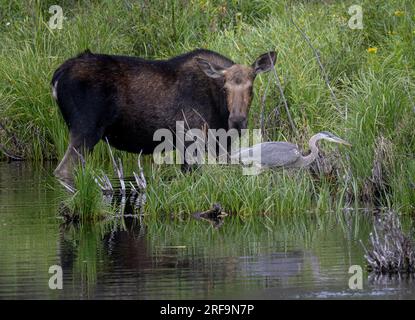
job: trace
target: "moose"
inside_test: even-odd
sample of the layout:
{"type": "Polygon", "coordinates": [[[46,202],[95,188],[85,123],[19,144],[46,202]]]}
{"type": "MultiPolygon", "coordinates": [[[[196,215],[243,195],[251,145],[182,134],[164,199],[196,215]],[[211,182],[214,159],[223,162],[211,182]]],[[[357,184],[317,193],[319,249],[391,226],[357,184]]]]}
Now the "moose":
{"type": "Polygon", "coordinates": [[[57,177],[64,181],[72,181],[74,164],[84,152],[92,151],[95,145],[102,139],[107,139],[110,145],[117,149],[129,152],[147,154],[152,153],[158,142],[153,140],[153,133],[160,128],[174,128],[176,121],[185,121],[190,128],[200,128],[205,125],[212,129],[245,129],[247,125],[248,115],[253,93],[253,83],[257,74],[269,71],[275,62],[277,54],[273,51],[260,55],[251,66],[238,64],[218,53],[203,49],[198,49],[166,60],[147,60],[136,57],[96,54],[88,50],[64,62],[54,73],[51,83],[53,96],[59,107],[64,120],[69,130],[69,145],[63,158],[54,172],[57,177]]]}

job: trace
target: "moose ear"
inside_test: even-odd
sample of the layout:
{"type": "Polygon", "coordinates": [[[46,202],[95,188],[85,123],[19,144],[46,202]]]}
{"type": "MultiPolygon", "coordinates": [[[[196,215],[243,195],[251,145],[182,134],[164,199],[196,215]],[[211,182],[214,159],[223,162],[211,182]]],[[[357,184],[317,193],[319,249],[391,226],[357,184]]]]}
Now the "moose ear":
{"type": "Polygon", "coordinates": [[[216,79],[223,77],[225,69],[210,62],[202,58],[197,57],[196,60],[199,67],[208,77],[216,79]]]}
{"type": "Polygon", "coordinates": [[[252,66],[254,70],[255,74],[257,74],[270,71],[273,65],[275,65],[277,53],[275,51],[271,51],[261,55],[256,60],[253,64],[252,66]]]}

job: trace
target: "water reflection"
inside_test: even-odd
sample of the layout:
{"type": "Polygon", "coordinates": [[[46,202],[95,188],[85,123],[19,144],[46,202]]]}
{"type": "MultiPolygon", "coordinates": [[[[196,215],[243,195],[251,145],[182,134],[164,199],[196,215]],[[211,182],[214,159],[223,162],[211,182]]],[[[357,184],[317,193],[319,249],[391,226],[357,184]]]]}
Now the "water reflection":
{"type": "MultiPolygon", "coordinates": [[[[241,285],[256,288],[258,279],[267,287],[279,284],[287,285],[290,278],[301,275],[309,264],[313,274],[318,277],[320,271],[318,258],[311,253],[298,250],[282,252],[266,252],[258,255],[258,248],[245,249],[253,255],[241,256],[236,252],[219,256],[196,253],[205,246],[186,243],[181,245],[166,243],[162,237],[158,239],[147,235],[147,229],[132,217],[107,223],[86,226],[60,225],[60,262],[65,275],[73,275],[65,278],[64,287],[73,287],[73,292],[64,292],[67,297],[77,295],[83,298],[110,297],[116,289],[122,297],[126,295],[136,298],[157,298],[161,296],[172,297],[192,297],[192,292],[207,297],[220,286],[236,289],[241,285]],[[161,292],[156,289],[165,290],[161,292]],[[244,279],[244,283],[239,282],[244,279]]],[[[220,252],[222,248],[212,248],[220,252]]]]}
{"type": "Polygon", "coordinates": [[[289,279],[301,275],[307,266],[311,266],[311,270],[314,278],[317,279],[320,277],[320,267],[318,257],[313,255],[312,252],[308,251],[293,250],[288,252],[276,252],[265,255],[244,257],[241,257],[240,267],[243,273],[248,277],[263,277],[267,283],[267,287],[270,282],[277,282],[283,285],[289,284],[289,279]]]}
{"type": "MultiPolygon", "coordinates": [[[[65,274],[69,275],[64,282],[65,292],[63,298],[125,298],[148,299],[193,298],[291,298],[295,297],[310,298],[334,298],[379,296],[379,287],[374,285],[374,291],[354,292],[348,291],[348,274],[331,261],[338,259],[338,248],[334,247],[320,257],[311,250],[303,250],[285,241],[283,248],[277,239],[264,241],[264,233],[237,236],[210,230],[214,233],[200,233],[206,226],[198,228],[200,224],[193,225],[190,229],[199,239],[189,237],[186,230],[186,223],[178,224],[154,225],[146,227],[140,224],[138,219],[127,218],[91,226],[77,227],[73,225],[61,226],[60,240],[60,251],[61,263],[65,274]],[[240,241],[238,243],[228,244],[229,239],[240,241]],[[326,263],[333,266],[327,268],[326,263]]],[[[387,290],[381,293],[387,294],[387,290]]]]}
{"type": "Polygon", "coordinates": [[[206,211],[201,212],[197,212],[192,215],[196,220],[203,220],[208,222],[215,228],[219,228],[224,224],[224,220],[228,215],[222,208],[220,204],[214,204],[212,208],[206,211]]]}
{"type": "Polygon", "coordinates": [[[413,274],[379,274],[371,273],[368,277],[368,282],[375,287],[396,286],[402,285],[405,286],[415,286],[415,275],[413,274]]]}
{"type": "Polygon", "coordinates": [[[362,248],[358,241],[367,239],[372,228],[370,219],[365,220],[358,216],[351,218],[350,223],[339,223],[338,217],[328,214],[317,222],[296,220],[273,222],[257,217],[251,220],[241,221],[231,216],[225,218],[226,222],[219,228],[213,228],[206,222],[189,217],[180,222],[160,218],[139,220],[134,218],[116,219],[92,225],[77,226],[73,224],[65,225],[57,216],[61,195],[52,174],[54,164],[35,170],[23,163],[10,165],[0,163],[0,299],[19,298],[65,299],[110,298],[166,299],[241,298],[273,299],[278,298],[387,298],[414,297],[415,290],[412,278],[368,278],[365,272],[364,290],[357,292],[348,290],[348,268],[352,265],[365,265],[362,248]],[[63,266],[63,290],[49,290],[49,267],[56,264],[63,266]]]}

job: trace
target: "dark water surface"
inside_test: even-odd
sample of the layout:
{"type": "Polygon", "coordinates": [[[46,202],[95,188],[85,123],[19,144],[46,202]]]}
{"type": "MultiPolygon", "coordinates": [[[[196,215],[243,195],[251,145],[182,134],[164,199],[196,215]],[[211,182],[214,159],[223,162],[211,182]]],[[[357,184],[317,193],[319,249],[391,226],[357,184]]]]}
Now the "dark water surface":
{"type": "Polygon", "coordinates": [[[370,218],[352,218],[346,225],[333,218],[326,222],[316,221],[313,225],[287,222],[278,224],[259,218],[252,222],[241,222],[229,216],[221,229],[214,229],[204,221],[191,220],[183,222],[148,222],[142,227],[137,219],[130,219],[123,222],[119,220],[87,227],[64,226],[57,216],[62,196],[59,186],[51,175],[53,165],[35,168],[25,163],[0,163],[0,299],[126,299],[130,298],[147,299],[273,299],[288,298],[373,299],[415,298],[415,282],[407,279],[369,279],[368,274],[363,272],[363,290],[350,290],[348,284],[350,275],[348,271],[351,265],[360,265],[364,268],[363,250],[357,240],[367,241],[371,226],[370,218]],[[48,285],[51,276],[48,272],[51,265],[63,266],[63,290],[51,290],[48,285]]]}

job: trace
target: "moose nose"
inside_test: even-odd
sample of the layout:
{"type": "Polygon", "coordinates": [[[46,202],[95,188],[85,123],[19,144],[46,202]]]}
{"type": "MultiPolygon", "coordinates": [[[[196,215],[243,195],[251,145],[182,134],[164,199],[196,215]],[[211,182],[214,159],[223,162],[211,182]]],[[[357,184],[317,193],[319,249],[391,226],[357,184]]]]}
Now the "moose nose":
{"type": "Polygon", "coordinates": [[[236,130],[246,129],[247,125],[247,122],[246,117],[242,116],[230,116],[229,119],[228,123],[229,129],[238,129],[236,130]]]}

